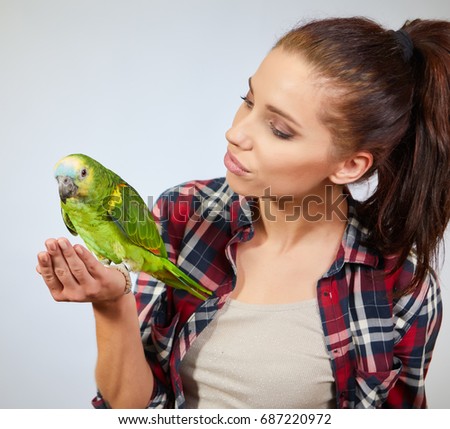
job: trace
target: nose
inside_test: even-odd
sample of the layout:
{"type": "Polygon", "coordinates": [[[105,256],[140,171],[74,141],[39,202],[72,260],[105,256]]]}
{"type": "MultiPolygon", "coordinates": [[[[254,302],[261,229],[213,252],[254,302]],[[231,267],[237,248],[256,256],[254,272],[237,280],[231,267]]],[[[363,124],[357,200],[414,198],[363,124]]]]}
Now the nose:
{"type": "Polygon", "coordinates": [[[244,150],[250,150],[253,146],[253,141],[251,128],[251,124],[249,119],[250,115],[242,116],[239,111],[236,116],[230,129],[226,132],[225,136],[228,142],[233,145],[239,147],[244,150]]]}

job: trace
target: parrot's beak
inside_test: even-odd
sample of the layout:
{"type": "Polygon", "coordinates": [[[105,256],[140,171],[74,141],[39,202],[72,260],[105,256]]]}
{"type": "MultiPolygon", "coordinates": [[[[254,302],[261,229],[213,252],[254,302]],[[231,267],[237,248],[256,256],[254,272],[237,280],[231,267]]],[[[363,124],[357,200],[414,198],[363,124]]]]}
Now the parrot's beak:
{"type": "Polygon", "coordinates": [[[68,198],[76,196],[78,189],[77,185],[73,182],[73,179],[67,176],[57,176],[56,178],[58,182],[59,186],[59,192],[60,198],[63,203],[66,203],[67,198],[68,198]]]}

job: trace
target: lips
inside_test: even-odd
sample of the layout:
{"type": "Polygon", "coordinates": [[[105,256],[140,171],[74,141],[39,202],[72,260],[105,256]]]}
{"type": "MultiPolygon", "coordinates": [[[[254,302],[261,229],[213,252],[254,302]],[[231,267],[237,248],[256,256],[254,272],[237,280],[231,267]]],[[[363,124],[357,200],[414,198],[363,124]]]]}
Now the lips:
{"type": "Polygon", "coordinates": [[[227,169],[232,173],[236,175],[241,176],[248,174],[249,172],[228,150],[224,158],[224,163],[227,169]]]}

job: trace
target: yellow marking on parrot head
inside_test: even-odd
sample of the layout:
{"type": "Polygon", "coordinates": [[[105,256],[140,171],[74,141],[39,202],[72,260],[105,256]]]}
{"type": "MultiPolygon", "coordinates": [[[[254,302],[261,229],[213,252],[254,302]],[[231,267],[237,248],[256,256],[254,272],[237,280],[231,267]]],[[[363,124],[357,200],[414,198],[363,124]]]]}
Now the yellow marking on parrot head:
{"type": "Polygon", "coordinates": [[[88,196],[89,192],[93,185],[95,174],[95,165],[96,161],[86,155],[78,154],[72,154],[61,159],[54,167],[54,174],[59,183],[64,180],[73,182],[73,183],[77,188],[76,196],[81,197],[88,196]]]}

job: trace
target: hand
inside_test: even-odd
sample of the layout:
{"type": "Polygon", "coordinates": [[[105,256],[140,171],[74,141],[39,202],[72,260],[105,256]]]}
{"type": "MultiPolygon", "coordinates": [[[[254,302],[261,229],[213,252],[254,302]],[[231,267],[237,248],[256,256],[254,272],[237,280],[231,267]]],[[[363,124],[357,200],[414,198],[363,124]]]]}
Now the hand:
{"type": "Polygon", "coordinates": [[[53,298],[57,301],[104,303],[117,300],[123,296],[126,282],[123,274],[117,270],[108,268],[100,262],[85,248],[79,245],[72,246],[68,240],[64,238],[57,239],[48,239],[45,243],[47,251],[38,253],[38,263],[36,270],[43,278],[53,298]]]}

